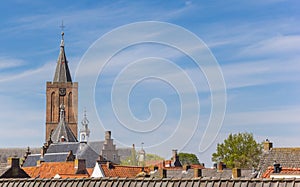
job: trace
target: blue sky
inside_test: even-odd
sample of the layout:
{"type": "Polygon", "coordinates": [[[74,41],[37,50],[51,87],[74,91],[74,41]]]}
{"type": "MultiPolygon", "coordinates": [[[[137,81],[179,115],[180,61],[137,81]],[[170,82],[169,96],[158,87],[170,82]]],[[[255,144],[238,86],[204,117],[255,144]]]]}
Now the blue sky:
{"type": "MultiPolygon", "coordinates": [[[[45,117],[45,82],[52,80],[59,50],[60,37],[61,30],[59,26],[64,19],[66,52],[73,79],[79,82],[79,122],[86,106],[92,132],[91,139],[103,139],[103,129],[109,129],[120,146],[145,143],[146,151],[156,153],[169,158],[172,148],[177,148],[182,151],[197,153],[201,162],[211,165],[210,158],[216,147],[229,133],[244,132],[252,132],[259,143],[267,138],[274,142],[274,146],[299,146],[300,118],[300,75],[300,23],[299,2],[279,0],[251,1],[183,1],[76,1],[17,1],[1,2],[0,10],[0,18],[2,25],[0,29],[0,88],[0,116],[1,122],[0,147],[40,147],[44,141],[45,117]],[[205,43],[219,64],[226,84],[227,101],[224,121],[216,139],[211,135],[212,145],[204,151],[199,151],[199,144],[203,136],[211,107],[211,97],[205,77],[197,68],[190,58],[171,47],[158,44],[149,44],[133,45],[117,54],[99,76],[95,85],[95,98],[85,98],[84,86],[75,74],[83,69],[78,69],[84,55],[92,44],[105,34],[121,26],[141,21],[157,21],[175,24],[193,33],[205,43]],[[189,141],[180,145],[163,147],[158,145],[177,130],[180,111],[180,99],[173,87],[159,80],[151,79],[136,84],[129,97],[129,104],[135,117],[145,121],[150,115],[148,105],[152,98],[159,98],[164,101],[167,111],[165,120],[157,129],[153,128],[151,132],[130,132],[125,128],[120,128],[111,108],[111,86],[118,73],[127,63],[149,56],[167,59],[185,70],[197,89],[197,93],[201,106],[199,123],[195,129],[187,125],[179,133],[183,136],[175,138],[180,142],[181,137],[189,137],[189,141]],[[88,113],[96,107],[99,116],[88,113]]],[[[191,120],[197,114],[188,107],[182,109],[190,114],[191,120]]],[[[161,105],[155,105],[154,110],[160,113],[161,105]]],[[[85,67],[88,73],[93,67],[85,67]]],[[[145,68],[140,74],[148,72],[145,68]]],[[[177,82],[182,83],[180,78],[177,82]]]]}

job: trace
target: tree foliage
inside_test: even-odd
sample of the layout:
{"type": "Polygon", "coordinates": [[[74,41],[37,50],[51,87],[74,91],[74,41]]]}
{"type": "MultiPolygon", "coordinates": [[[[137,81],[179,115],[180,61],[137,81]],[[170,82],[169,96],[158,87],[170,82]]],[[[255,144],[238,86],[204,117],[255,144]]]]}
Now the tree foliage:
{"type": "Polygon", "coordinates": [[[164,160],[164,158],[158,155],[149,153],[147,154],[146,155],[146,161],[153,161],[164,160]]]}
{"type": "Polygon", "coordinates": [[[232,168],[236,167],[241,168],[248,168],[257,167],[257,165],[259,161],[259,156],[261,155],[262,151],[262,144],[256,142],[251,133],[240,133],[236,134],[230,134],[227,139],[225,139],[223,143],[219,144],[217,144],[217,148],[216,153],[212,153],[212,161],[217,162],[221,162],[225,163],[227,167],[232,168]]]}
{"type": "Polygon", "coordinates": [[[195,164],[199,164],[199,161],[196,155],[191,153],[180,153],[178,154],[179,158],[179,159],[182,165],[195,164]]]}
{"type": "MultiPolygon", "coordinates": [[[[137,157],[135,152],[133,152],[130,156],[122,160],[121,161],[121,165],[133,166],[137,166],[138,164],[138,162],[137,157]]],[[[146,156],[146,161],[151,161],[164,160],[164,158],[160,156],[155,154],[147,153],[146,156]]]]}

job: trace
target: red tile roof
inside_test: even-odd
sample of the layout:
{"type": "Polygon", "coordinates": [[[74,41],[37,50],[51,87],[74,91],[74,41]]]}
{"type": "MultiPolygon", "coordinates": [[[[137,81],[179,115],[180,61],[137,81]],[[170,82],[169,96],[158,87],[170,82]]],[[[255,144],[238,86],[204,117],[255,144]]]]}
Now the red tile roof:
{"type": "Polygon", "coordinates": [[[76,173],[75,165],[73,161],[71,162],[43,162],[39,165],[41,166],[29,167],[23,167],[22,169],[32,178],[52,178],[57,174],[58,174],[63,178],[78,178],[79,176],[80,175],[81,178],[91,176],[88,174],[80,174],[77,177],[75,173],[76,173]]]}
{"type": "MultiPolygon", "coordinates": [[[[108,168],[107,164],[101,164],[101,167],[104,173],[105,177],[110,177],[133,178],[137,176],[138,174],[142,172],[143,168],[143,167],[133,166],[126,166],[116,165],[112,165],[110,169],[108,168]]],[[[150,171],[148,167],[144,167],[144,172],[149,173],[150,171]]]]}
{"type": "MultiPolygon", "coordinates": [[[[290,168],[284,167],[280,170],[282,171],[278,174],[287,175],[300,175],[300,168],[290,168]]],[[[271,167],[268,167],[266,171],[265,172],[264,174],[263,172],[262,178],[270,178],[270,175],[273,174],[274,170],[274,167],[270,166],[271,167]]]]}

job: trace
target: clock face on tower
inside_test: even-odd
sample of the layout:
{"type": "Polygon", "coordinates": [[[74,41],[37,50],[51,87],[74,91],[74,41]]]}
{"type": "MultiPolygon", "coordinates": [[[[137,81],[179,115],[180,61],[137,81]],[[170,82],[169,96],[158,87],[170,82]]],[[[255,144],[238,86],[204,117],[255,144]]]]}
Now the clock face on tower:
{"type": "Polygon", "coordinates": [[[66,88],[59,88],[59,95],[61,96],[65,96],[66,94],[66,88]]]}

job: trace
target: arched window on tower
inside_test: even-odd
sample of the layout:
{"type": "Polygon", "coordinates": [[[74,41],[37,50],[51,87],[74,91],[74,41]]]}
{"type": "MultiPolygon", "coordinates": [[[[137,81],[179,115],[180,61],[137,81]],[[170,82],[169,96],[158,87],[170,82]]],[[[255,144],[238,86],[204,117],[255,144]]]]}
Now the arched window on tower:
{"type": "Polygon", "coordinates": [[[68,95],[68,122],[69,122],[73,121],[73,110],[72,105],[73,107],[72,101],[73,103],[72,97],[72,93],[71,91],[68,95]]]}
{"type": "Polygon", "coordinates": [[[55,112],[55,92],[52,92],[51,94],[50,109],[50,120],[52,123],[55,118],[54,116],[55,112]]]}

